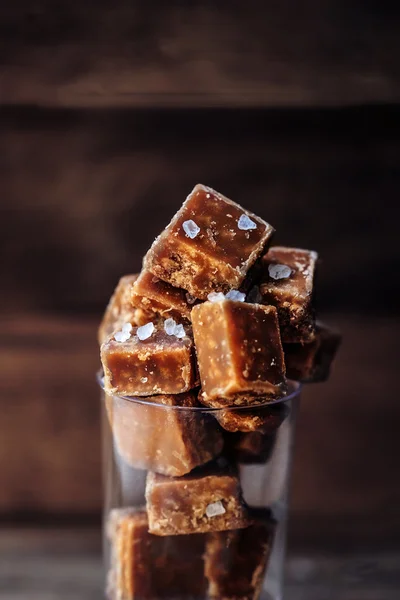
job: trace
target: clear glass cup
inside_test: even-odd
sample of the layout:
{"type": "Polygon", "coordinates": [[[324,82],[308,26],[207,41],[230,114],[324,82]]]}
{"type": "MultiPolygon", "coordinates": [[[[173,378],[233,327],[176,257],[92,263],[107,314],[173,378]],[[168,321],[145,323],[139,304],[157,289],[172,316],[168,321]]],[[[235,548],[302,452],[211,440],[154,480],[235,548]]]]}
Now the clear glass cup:
{"type": "Polygon", "coordinates": [[[156,598],[186,599],[243,597],[267,600],[281,600],[283,596],[283,575],[290,475],[296,412],[302,386],[291,382],[288,395],[276,402],[250,407],[239,407],[225,409],[191,408],[155,403],[145,398],[130,398],[105,394],[99,375],[102,395],[103,451],[105,596],[111,600],[126,600],[156,598]],[[257,426],[259,431],[239,432],[227,431],[238,427],[242,429],[257,426]]]}

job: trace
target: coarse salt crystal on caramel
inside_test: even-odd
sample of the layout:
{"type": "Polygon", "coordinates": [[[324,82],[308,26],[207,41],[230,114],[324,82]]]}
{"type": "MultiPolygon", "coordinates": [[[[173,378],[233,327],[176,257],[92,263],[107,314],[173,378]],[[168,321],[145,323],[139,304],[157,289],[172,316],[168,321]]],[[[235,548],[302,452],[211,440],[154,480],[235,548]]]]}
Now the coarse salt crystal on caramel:
{"type": "Polygon", "coordinates": [[[245,231],[252,230],[257,228],[257,224],[245,214],[242,214],[239,219],[238,222],[238,228],[245,231]]]}
{"type": "Polygon", "coordinates": [[[141,341],[148,339],[152,334],[154,331],[154,326],[153,322],[150,322],[140,327],[138,327],[136,334],[141,341]]]}
{"type": "Polygon", "coordinates": [[[215,502],[210,504],[206,507],[206,513],[207,517],[211,518],[220,515],[224,514],[226,511],[221,501],[219,500],[215,502]]]}

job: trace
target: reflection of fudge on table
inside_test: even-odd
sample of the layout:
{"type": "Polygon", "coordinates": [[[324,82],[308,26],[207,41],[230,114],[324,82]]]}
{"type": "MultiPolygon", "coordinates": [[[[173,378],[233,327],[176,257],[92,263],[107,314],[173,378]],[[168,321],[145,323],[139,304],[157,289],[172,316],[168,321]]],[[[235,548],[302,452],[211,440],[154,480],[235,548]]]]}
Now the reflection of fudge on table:
{"type": "Polygon", "coordinates": [[[190,393],[175,395],[160,395],[153,397],[147,397],[145,403],[129,400],[115,396],[106,396],[106,406],[117,450],[124,460],[135,468],[149,470],[172,476],[182,476],[198,466],[207,463],[222,451],[223,441],[216,422],[211,416],[192,411],[176,408],[177,407],[191,408],[197,406],[195,394],[190,393]],[[152,406],[151,402],[157,402],[152,406]]]}
{"type": "Polygon", "coordinates": [[[317,322],[315,337],[313,341],[303,344],[285,344],[284,349],[285,359],[288,378],[297,381],[308,383],[325,381],[330,376],[330,369],[341,341],[341,335],[324,324],[317,322]]]}
{"type": "Polygon", "coordinates": [[[264,402],[266,397],[272,398],[282,395],[285,391],[285,369],[276,310],[273,306],[264,306],[229,300],[222,300],[215,302],[206,302],[194,307],[192,311],[192,322],[202,389],[199,400],[208,406],[219,407],[264,402]]]}
{"type": "Polygon", "coordinates": [[[208,582],[208,598],[218,600],[255,600],[259,597],[272,546],[275,526],[274,522],[269,516],[256,517],[253,524],[245,529],[211,533],[207,535],[205,558],[205,572],[208,582]]]}
{"type": "Polygon", "coordinates": [[[200,599],[205,597],[207,584],[204,574],[203,556],[205,545],[205,535],[192,535],[165,537],[151,535],[148,531],[148,521],[145,509],[125,508],[111,511],[108,524],[108,535],[111,546],[111,566],[108,577],[108,595],[111,600],[148,600],[158,598],[181,598],[200,599]]]}
{"type": "Polygon", "coordinates": [[[139,324],[136,319],[136,311],[131,302],[131,291],[134,284],[138,277],[138,273],[121,277],[107,306],[98,331],[98,338],[99,344],[102,344],[112,333],[120,328],[126,323],[131,323],[132,326],[139,324]]]}
{"type": "Polygon", "coordinates": [[[263,258],[263,273],[259,287],[263,304],[277,306],[282,342],[306,342],[313,340],[315,329],[315,321],[313,304],[314,274],[318,256],[316,252],[294,248],[275,246],[270,248],[263,258]]]}
{"type": "Polygon", "coordinates": [[[178,288],[182,288],[189,292],[193,297],[205,300],[210,292],[216,291],[227,292],[232,289],[238,289],[245,278],[248,271],[264,250],[274,230],[269,224],[217,192],[203,185],[197,185],[193,190],[167,227],[156,239],[144,258],[144,266],[156,276],[178,288]]]}
{"type": "Polygon", "coordinates": [[[132,330],[118,332],[108,339],[101,347],[101,356],[104,372],[104,385],[107,393],[131,396],[152,396],[158,394],[177,394],[185,392],[195,387],[196,383],[196,370],[193,343],[191,339],[184,330],[178,335],[169,335],[162,325],[149,322],[143,326],[132,330]]]}
{"type": "Polygon", "coordinates": [[[227,467],[220,467],[214,464],[197,469],[188,475],[178,478],[168,477],[153,473],[148,473],[146,488],[146,498],[150,532],[161,536],[219,531],[247,527],[250,523],[247,509],[243,502],[239,479],[236,471],[227,467]]]}

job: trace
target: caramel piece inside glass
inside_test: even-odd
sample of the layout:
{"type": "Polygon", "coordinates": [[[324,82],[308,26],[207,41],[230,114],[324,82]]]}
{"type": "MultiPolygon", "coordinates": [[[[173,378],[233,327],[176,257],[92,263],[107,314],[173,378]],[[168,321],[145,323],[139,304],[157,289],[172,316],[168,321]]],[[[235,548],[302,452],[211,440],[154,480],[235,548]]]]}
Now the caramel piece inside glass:
{"type": "Polygon", "coordinates": [[[316,252],[302,249],[275,246],[270,248],[263,258],[263,274],[259,288],[264,304],[276,306],[280,324],[282,341],[291,343],[312,341],[315,331],[315,321],[313,304],[314,276],[316,264],[318,256],[316,252]]]}
{"type": "Polygon", "coordinates": [[[147,313],[158,314],[165,318],[172,318],[179,322],[185,322],[190,321],[190,313],[196,299],[191,297],[185,290],[174,287],[160,279],[147,270],[143,270],[134,284],[132,288],[131,300],[133,305],[143,310],[147,313]]]}
{"type": "Polygon", "coordinates": [[[269,224],[217,192],[198,183],[167,227],[156,239],[144,259],[145,268],[161,279],[175,286],[186,290],[196,298],[205,300],[210,292],[215,291],[227,292],[231,289],[238,289],[250,268],[268,244],[274,230],[269,224]]]}
{"type": "Polygon", "coordinates": [[[148,473],[146,488],[146,498],[149,521],[149,531],[154,534],[162,536],[219,531],[247,527],[250,523],[247,509],[243,503],[239,479],[236,472],[227,468],[221,468],[213,464],[196,470],[188,475],[178,478],[167,477],[153,473],[148,473]]]}
{"type": "Polygon", "coordinates": [[[341,335],[337,332],[324,325],[321,323],[317,323],[315,337],[313,341],[303,344],[284,344],[284,352],[288,378],[306,383],[322,382],[329,378],[331,366],[341,341],[341,335]]]}
{"type": "Polygon", "coordinates": [[[271,306],[265,306],[236,301],[224,300],[219,302],[206,302],[194,307],[192,311],[192,323],[202,389],[202,393],[199,397],[200,401],[208,406],[216,407],[264,402],[266,398],[272,399],[282,395],[285,391],[285,368],[276,309],[271,306]]]}
{"type": "Polygon", "coordinates": [[[129,338],[125,341],[117,341],[114,334],[101,346],[101,358],[104,371],[104,385],[107,393],[131,396],[152,396],[158,394],[177,394],[185,392],[195,387],[196,383],[196,370],[193,344],[191,338],[186,335],[182,338],[167,334],[159,323],[154,329],[150,336],[145,339],[138,339],[139,329],[133,328],[129,338]]]}
{"type": "Polygon", "coordinates": [[[212,599],[247,600],[256,600],[260,594],[272,547],[275,524],[270,518],[259,518],[249,527],[241,530],[211,533],[207,537],[205,557],[205,572],[208,582],[208,597],[212,599]]]}
{"type": "Polygon", "coordinates": [[[237,410],[228,409],[224,410],[218,410],[213,414],[224,429],[230,432],[259,432],[265,434],[273,434],[279,427],[288,414],[288,410],[284,403],[280,403],[270,406],[265,406],[254,408],[247,408],[242,407],[237,410]]]}
{"type": "Polygon", "coordinates": [[[145,509],[124,508],[111,511],[108,524],[108,534],[111,545],[111,567],[108,577],[108,595],[111,600],[148,600],[158,598],[182,598],[199,599],[205,597],[207,584],[204,574],[203,556],[205,545],[205,536],[200,535],[178,536],[164,538],[151,535],[148,531],[148,521],[145,509]]]}
{"type": "Polygon", "coordinates": [[[223,439],[216,422],[211,416],[201,411],[182,410],[174,407],[192,408],[197,406],[195,394],[188,393],[177,395],[162,395],[146,398],[146,403],[132,401],[116,396],[106,396],[106,407],[117,450],[124,460],[133,467],[152,471],[171,476],[181,476],[188,473],[196,467],[205,464],[221,453],[223,445],[223,439]]]}

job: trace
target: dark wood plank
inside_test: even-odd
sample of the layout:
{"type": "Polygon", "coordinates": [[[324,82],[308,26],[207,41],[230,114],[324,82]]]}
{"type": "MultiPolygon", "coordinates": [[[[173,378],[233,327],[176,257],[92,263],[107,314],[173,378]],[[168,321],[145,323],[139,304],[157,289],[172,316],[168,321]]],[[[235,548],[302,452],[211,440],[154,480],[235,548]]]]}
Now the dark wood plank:
{"type": "Polygon", "coordinates": [[[2,280],[1,306],[3,310],[87,312],[102,310],[120,274],[139,270],[143,253],[168,221],[197,181],[205,182],[264,216],[277,230],[275,241],[318,250],[323,260],[319,280],[319,300],[322,309],[369,313],[397,311],[398,280],[393,276],[400,258],[398,239],[400,180],[400,111],[399,107],[334,111],[208,111],[57,111],[0,109],[0,186],[3,194],[0,209],[0,253],[6,258],[0,267],[2,280]]]}
{"type": "Polygon", "coordinates": [[[308,0],[295,7],[289,0],[273,3],[254,0],[250,3],[202,0],[186,3],[177,0],[166,3],[161,0],[129,2],[122,0],[40,2],[34,5],[26,0],[17,0],[6,4],[0,15],[0,59],[3,102],[40,104],[50,106],[190,106],[326,106],[378,102],[397,102],[400,96],[398,9],[393,3],[350,3],[343,0],[308,0]]]}
{"type": "MultiPolygon", "coordinates": [[[[53,600],[99,600],[102,596],[102,571],[98,543],[98,533],[88,530],[62,531],[58,530],[42,531],[10,531],[2,532],[0,543],[0,600],[53,600]]],[[[286,565],[286,588],[285,599],[290,600],[397,600],[400,583],[399,568],[400,556],[398,552],[379,551],[375,550],[355,554],[341,551],[337,554],[322,552],[289,553],[286,565]]]]}
{"type": "Polygon", "coordinates": [[[31,513],[84,513],[99,512],[101,505],[99,396],[95,380],[95,372],[99,365],[98,350],[95,339],[96,324],[89,320],[29,317],[23,315],[1,319],[0,360],[1,367],[0,388],[1,417],[0,422],[0,465],[3,483],[0,487],[0,513],[20,514],[31,513]]]}

